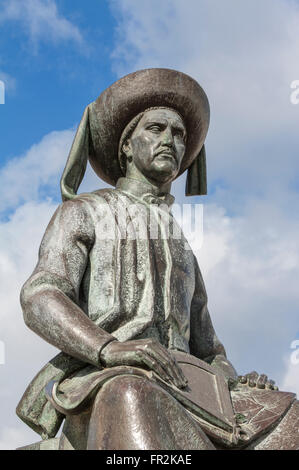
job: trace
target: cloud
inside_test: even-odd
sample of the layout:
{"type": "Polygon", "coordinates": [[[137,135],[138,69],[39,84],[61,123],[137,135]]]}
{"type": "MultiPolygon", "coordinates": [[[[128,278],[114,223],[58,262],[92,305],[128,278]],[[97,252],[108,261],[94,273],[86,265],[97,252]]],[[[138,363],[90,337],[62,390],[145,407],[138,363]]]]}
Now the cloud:
{"type": "Polygon", "coordinates": [[[20,429],[20,427],[11,427],[5,426],[0,432],[0,450],[14,450],[24,445],[24,446],[34,442],[30,442],[30,438],[32,438],[32,431],[25,429],[20,429]]]}
{"type": "MultiPolygon", "coordinates": [[[[7,212],[15,210],[18,206],[28,202],[44,201],[48,198],[60,199],[60,194],[59,183],[74,137],[75,131],[71,129],[62,131],[54,131],[44,136],[39,143],[33,144],[29,150],[22,155],[9,160],[7,164],[0,169],[0,177],[1,181],[0,192],[0,215],[7,212]]],[[[98,189],[104,185],[103,184],[88,165],[85,177],[82,184],[79,189],[79,193],[98,189]]]]}
{"type": "MultiPolygon", "coordinates": [[[[64,42],[73,42],[83,54],[88,53],[89,49],[78,27],[59,13],[55,0],[0,0],[0,25],[11,22],[17,22],[29,38],[31,47],[31,52],[37,53],[41,42],[59,45],[64,42]]],[[[13,94],[16,90],[17,82],[16,78],[0,69],[0,81],[4,82],[5,88],[5,93],[13,94]]],[[[2,61],[3,62],[0,57],[0,66],[2,61]]]]}
{"type": "Polygon", "coordinates": [[[5,0],[0,3],[0,22],[17,21],[21,24],[33,43],[37,45],[40,40],[57,44],[66,41],[71,41],[77,44],[82,45],[84,41],[81,33],[78,27],[59,13],[55,0],[5,0]]]}
{"type": "Polygon", "coordinates": [[[298,316],[299,294],[298,290],[299,264],[298,240],[299,234],[299,221],[287,218],[279,209],[275,211],[271,205],[265,205],[242,216],[229,217],[224,208],[208,203],[204,208],[204,242],[199,250],[194,241],[193,248],[203,272],[209,299],[209,307],[215,327],[227,350],[228,355],[240,373],[245,373],[255,369],[262,373],[266,373],[281,386],[285,381],[284,377],[287,373],[284,355],[291,352],[290,346],[298,327],[298,316]]]}
{"type": "Polygon", "coordinates": [[[0,366],[0,402],[6,405],[1,407],[0,448],[14,448],[40,440],[39,436],[23,426],[15,414],[15,409],[28,384],[42,366],[56,354],[56,350],[43,341],[26,328],[23,319],[21,308],[19,302],[19,293],[22,285],[32,272],[37,260],[38,248],[44,231],[55,209],[57,204],[49,202],[29,202],[19,207],[7,221],[0,223],[0,299],[1,305],[0,322],[1,326],[0,339],[5,345],[5,364],[0,366]]]}
{"type": "Polygon", "coordinates": [[[74,134],[74,130],[67,130],[63,131],[54,131],[44,137],[39,143],[34,145],[22,156],[11,159],[4,167],[0,169],[0,176],[2,183],[0,189],[0,212],[13,209],[22,203],[29,201],[36,201],[44,197],[51,196],[57,193],[59,179],[59,175],[62,171],[65,164],[68,153],[70,149],[74,134]]]}
{"type": "Polygon", "coordinates": [[[290,391],[296,393],[298,397],[299,395],[299,364],[292,364],[292,363],[288,361],[288,363],[286,360],[286,373],[284,379],[282,383],[281,390],[285,390],[290,391]]]}
{"type": "MultiPolygon", "coordinates": [[[[183,71],[196,78],[206,91],[211,104],[211,124],[207,142],[208,174],[210,197],[201,199],[204,203],[204,243],[200,250],[194,245],[206,281],[211,314],[217,330],[237,368],[243,373],[254,369],[267,373],[281,385],[289,367],[283,361],[298,328],[298,313],[299,299],[297,281],[299,277],[299,253],[298,248],[299,224],[297,210],[299,201],[298,188],[299,169],[298,152],[298,129],[299,107],[291,104],[291,83],[299,77],[298,51],[299,47],[299,5],[294,1],[271,0],[244,2],[229,0],[222,2],[215,0],[188,0],[188,4],[182,0],[139,2],[135,0],[112,0],[111,5],[118,24],[115,47],[112,57],[118,75],[149,67],[168,67],[183,71]]],[[[183,198],[183,181],[175,184],[175,193],[178,201],[191,202],[183,198]]]]}
{"type": "Polygon", "coordinates": [[[207,92],[211,106],[211,124],[207,142],[209,182],[221,181],[238,191],[241,204],[243,193],[254,192],[262,194],[272,189],[275,181],[276,190],[289,183],[299,175],[298,146],[298,130],[299,106],[290,105],[291,82],[299,77],[299,61],[295,59],[298,55],[299,45],[299,8],[298,3],[280,0],[271,0],[244,2],[229,0],[222,2],[215,0],[188,0],[188,6],[184,0],[140,2],[133,0],[115,0],[111,2],[118,24],[117,39],[113,55],[115,71],[120,75],[145,67],[168,67],[177,69],[189,74],[199,81],[207,92]]]}
{"type": "MultiPolygon", "coordinates": [[[[9,449],[39,441],[40,437],[21,423],[15,414],[15,409],[28,384],[36,374],[58,351],[34,334],[25,326],[19,300],[19,295],[22,285],[32,272],[37,261],[38,250],[43,234],[50,219],[60,201],[59,190],[59,181],[73,138],[74,130],[48,133],[41,141],[34,145],[22,156],[15,158],[0,170],[1,186],[0,192],[1,208],[6,217],[0,221],[0,301],[1,305],[0,320],[0,341],[5,347],[5,364],[0,364],[0,401],[7,405],[1,408],[0,449],[9,449]]],[[[80,192],[94,190],[101,184],[89,167],[80,192]]]]}

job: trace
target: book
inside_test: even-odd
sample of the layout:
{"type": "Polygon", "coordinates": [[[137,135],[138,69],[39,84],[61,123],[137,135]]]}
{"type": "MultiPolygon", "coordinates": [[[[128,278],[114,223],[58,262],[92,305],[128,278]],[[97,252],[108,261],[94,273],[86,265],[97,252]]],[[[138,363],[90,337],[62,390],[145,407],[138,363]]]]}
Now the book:
{"type": "Polygon", "coordinates": [[[227,445],[237,444],[239,437],[239,427],[236,422],[230,392],[224,376],[209,364],[187,353],[176,351],[171,351],[181,369],[188,381],[187,388],[180,389],[173,385],[166,382],[153,372],[150,373],[151,377],[155,381],[179,401],[198,423],[209,436],[222,443],[224,440],[227,445]]]}

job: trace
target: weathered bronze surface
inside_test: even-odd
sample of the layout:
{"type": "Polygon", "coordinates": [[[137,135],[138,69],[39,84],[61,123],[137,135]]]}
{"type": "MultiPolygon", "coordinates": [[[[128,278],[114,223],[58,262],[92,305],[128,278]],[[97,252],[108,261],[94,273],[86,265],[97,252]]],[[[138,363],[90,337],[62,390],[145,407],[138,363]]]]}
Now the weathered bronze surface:
{"type": "Polygon", "coordinates": [[[255,372],[239,377],[226,356],[225,349],[215,333],[207,307],[207,296],[197,261],[171,211],[174,199],[170,194],[171,182],[188,168],[186,194],[205,194],[206,176],[204,143],[209,123],[209,105],[204,91],[194,80],[182,73],[165,69],[151,69],[131,74],[112,85],[93,103],[87,107],[77,132],[61,182],[63,201],[52,218],[42,241],[37,266],[22,290],[21,301],[26,324],[41,337],[61,350],[31,382],[17,408],[18,416],[42,436],[44,442],[28,447],[36,449],[209,449],[236,448],[265,449],[299,449],[298,425],[299,411],[295,395],[279,391],[268,378],[255,372]],[[77,196],[76,192],[82,180],[88,158],[99,176],[117,187],[77,196]],[[63,420],[64,424],[61,438],[55,437],[63,420]]]}

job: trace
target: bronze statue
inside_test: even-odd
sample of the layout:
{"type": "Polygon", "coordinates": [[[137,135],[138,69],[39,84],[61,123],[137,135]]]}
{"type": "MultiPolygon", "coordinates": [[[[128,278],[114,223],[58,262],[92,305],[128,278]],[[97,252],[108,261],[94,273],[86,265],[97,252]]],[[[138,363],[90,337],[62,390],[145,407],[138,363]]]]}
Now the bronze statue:
{"type": "Polygon", "coordinates": [[[38,265],[22,289],[21,300],[26,324],[41,337],[62,351],[42,369],[28,387],[17,409],[18,416],[42,436],[43,442],[30,447],[40,449],[148,449],[298,448],[298,403],[294,394],[279,391],[267,377],[254,372],[242,377],[238,376],[214,330],[207,307],[207,296],[196,258],[170,212],[174,199],[170,194],[171,182],[188,169],[186,195],[206,194],[206,161],[204,145],[209,123],[209,105],[205,93],[196,81],[183,73],[166,69],[148,69],[128,75],[108,88],[86,109],[76,135],[61,182],[63,202],[54,214],[41,243],[38,265]],[[88,159],[98,176],[115,187],[77,196],[76,192],[83,178],[88,159]],[[63,419],[64,424],[61,438],[55,438],[63,419]]]}

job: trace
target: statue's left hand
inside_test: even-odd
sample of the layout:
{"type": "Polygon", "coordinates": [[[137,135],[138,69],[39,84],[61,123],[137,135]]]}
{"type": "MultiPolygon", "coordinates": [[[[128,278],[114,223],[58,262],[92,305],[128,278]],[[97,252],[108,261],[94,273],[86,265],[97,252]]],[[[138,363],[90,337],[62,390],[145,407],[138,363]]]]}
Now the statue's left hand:
{"type": "Polygon", "coordinates": [[[272,380],[268,379],[267,375],[263,374],[258,374],[258,373],[254,371],[252,372],[238,377],[239,384],[243,384],[253,388],[255,387],[259,389],[278,390],[278,387],[274,385],[276,383],[272,380]]]}

